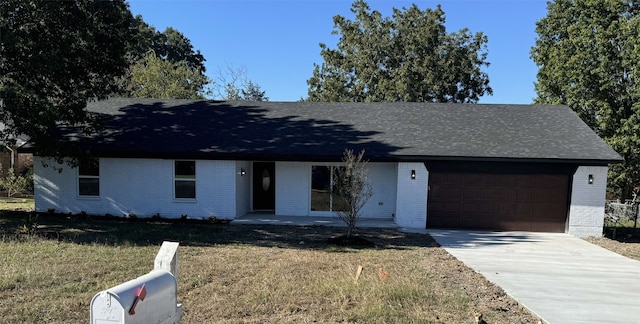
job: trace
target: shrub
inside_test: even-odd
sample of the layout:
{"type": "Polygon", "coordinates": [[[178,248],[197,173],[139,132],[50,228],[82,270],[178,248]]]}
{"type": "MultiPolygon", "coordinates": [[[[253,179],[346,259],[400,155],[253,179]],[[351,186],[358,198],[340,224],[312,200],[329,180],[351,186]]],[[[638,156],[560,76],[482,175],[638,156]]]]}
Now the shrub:
{"type": "Polygon", "coordinates": [[[37,219],[38,218],[37,214],[30,214],[25,220],[23,225],[21,229],[18,231],[22,234],[26,234],[30,236],[34,236],[36,234],[38,226],[37,219]]]}
{"type": "Polygon", "coordinates": [[[348,209],[337,211],[339,217],[347,226],[347,237],[351,236],[356,225],[361,210],[369,199],[373,194],[372,188],[367,177],[368,171],[367,160],[363,160],[364,149],[359,154],[355,155],[352,150],[346,149],[343,158],[344,167],[338,168],[338,170],[334,175],[333,181],[335,185],[338,196],[345,204],[348,209]]]}
{"type": "Polygon", "coordinates": [[[25,178],[26,180],[25,192],[32,194],[34,193],[34,171],[33,164],[25,169],[21,172],[21,176],[25,178]]]}
{"type": "MultiPolygon", "coordinates": [[[[20,175],[16,176],[14,172],[13,168],[9,168],[8,173],[6,177],[0,180],[0,187],[6,191],[8,197],[12,197],[16,194],[21,193],[27,190],[27,179],[23,176],[20,175]]],[[[0,165],[0,173],[2,169],[0,165]]]]}

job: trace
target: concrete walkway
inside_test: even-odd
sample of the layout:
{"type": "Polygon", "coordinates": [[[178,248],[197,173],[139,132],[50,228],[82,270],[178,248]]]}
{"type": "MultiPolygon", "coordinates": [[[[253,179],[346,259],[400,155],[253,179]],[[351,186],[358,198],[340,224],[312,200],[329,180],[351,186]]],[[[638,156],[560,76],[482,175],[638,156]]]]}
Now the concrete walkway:
{"type": "MultiPolygon", "coordinates": [[[[232,221],[231,224],[251,224],[274,225],[285,225],[308,226],[316,225],[327,226],[334,226],[341,227],[346,226],[344,222],[337,217],[298,216],[277,216],[272,213],[253,212],[242,216],[232,221]]],[[[357,222],[357,227],[366,228],[398,228],[397,224],[390,218],[371,219],[361,218],[357,222]]]]}
{"type": "Polygon", "coordinates": [[[546,323],[640,323],[640,261],[632,260],[567,234],[532,233],[524,232],[493,232],[426,230],[430,235],[451,254],[505,290],[505,292],[538,316],[546,323]]]}

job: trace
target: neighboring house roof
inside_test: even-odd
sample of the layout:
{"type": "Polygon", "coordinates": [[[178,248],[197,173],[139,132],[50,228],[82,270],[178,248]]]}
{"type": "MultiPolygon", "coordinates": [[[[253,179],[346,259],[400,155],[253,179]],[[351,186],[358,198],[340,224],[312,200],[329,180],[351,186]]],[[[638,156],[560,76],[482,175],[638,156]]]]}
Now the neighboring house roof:
{"type": "MultiPolygon", "coordinates": [[[[12,136],[8,139],[13,140],[15,140],[15,143],[11,143],[12,148],[13,147],[20,147],[24,145],[29,142],[29,137],[23,134],[23,135],[16,136],[12,136]]],[[[0,131],[4,131],[7,127],[5,123],[0,123],[0,131]]],[[[9,141],[1,140],[0,141],[0,145],[4,146],[8,145],[9,141]]]]}
{"type": "Polygon", "coordinates": [[[345,148],[366,151],[366,157],[372,161],[474,160],[483,161],[510,161],[576,163],[599,165],[620,161],[621,157],[601,139],[567,106],[487,104],[409,103],[351,103],[208,101],[144,99],[126,99],[120,98],[89,103],[88,110],[103,115],[105,128],[95,136],[84,137],[70,129],[62,129],[63,138],[99,156],[258,160],[281,160],[312,161],[339,160],[345,148]]]}

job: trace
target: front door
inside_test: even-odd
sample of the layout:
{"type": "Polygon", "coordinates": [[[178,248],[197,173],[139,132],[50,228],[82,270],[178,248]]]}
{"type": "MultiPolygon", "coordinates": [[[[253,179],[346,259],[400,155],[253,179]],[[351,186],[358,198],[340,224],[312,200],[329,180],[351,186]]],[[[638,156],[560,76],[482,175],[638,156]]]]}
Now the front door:
{"type": "Polygon", "coordinates": [[[275,210],[275,163],[271,162],[253,162],[253,210],[275,210]]]}

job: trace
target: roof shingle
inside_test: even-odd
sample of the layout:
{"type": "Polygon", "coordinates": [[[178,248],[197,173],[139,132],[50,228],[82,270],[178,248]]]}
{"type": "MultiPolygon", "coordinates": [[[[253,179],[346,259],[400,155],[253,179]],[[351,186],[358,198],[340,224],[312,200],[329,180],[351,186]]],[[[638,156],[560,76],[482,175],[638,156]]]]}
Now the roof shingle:
{"type": "Polygon", "coordinates": [[[87,110],[104,115],[106,128],[91,138],[75,136],[72,130],[66,128],[65,139],[90,150],[96,155],[111,156],[267,160],[339,160],[345,148],[357,150],[365,149],[367,157],[372,161],[421,160],[495,160],[557,162],[579,162],[599,165],[621,161],[620,156],[601,139],[567,106],[484,104],[405,103],[320,103],[298,102],[231,102],[143,99],[124,99],[120,98],[90,103],[87,110]]]}

